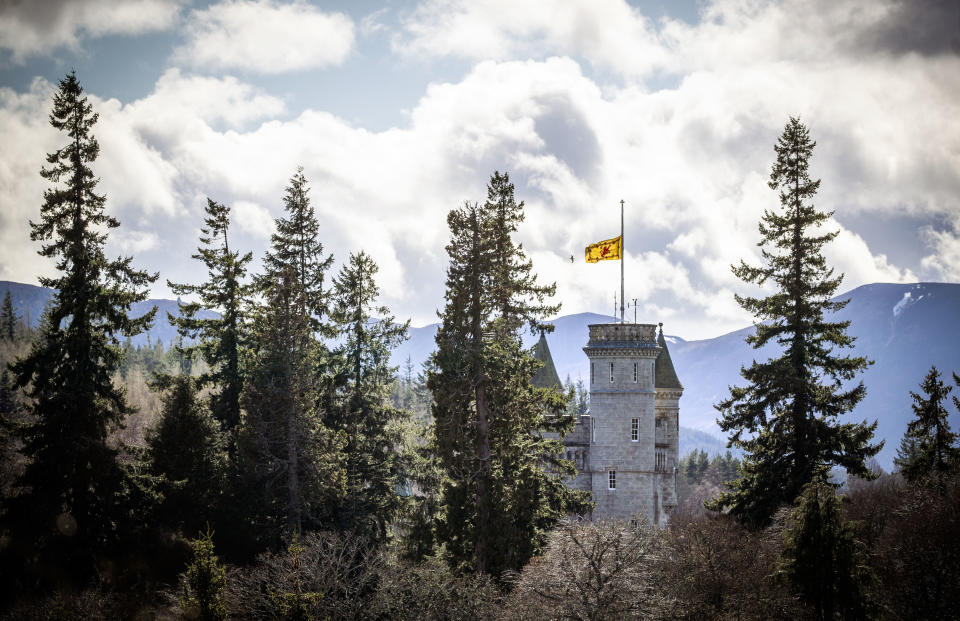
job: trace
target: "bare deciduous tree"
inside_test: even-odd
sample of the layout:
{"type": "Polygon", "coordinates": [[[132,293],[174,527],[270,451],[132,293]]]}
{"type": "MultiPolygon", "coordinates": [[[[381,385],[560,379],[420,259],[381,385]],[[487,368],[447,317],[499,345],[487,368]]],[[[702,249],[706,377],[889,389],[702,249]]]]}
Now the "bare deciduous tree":
{"type": "Polygon", "coordinates": [[[547,551],[542,557],[535,559],[517,576],[515,587],[505,611],[506,618],[523,619],[556,619],[585,620],[647,618],[657,617],[666,603],[657,579],[662,547],[662,531],[650,528],[646,524],[632,525],[624,522],[604,520],[589,522],[571,520],[560,524],[551,536],[547,551]]]}

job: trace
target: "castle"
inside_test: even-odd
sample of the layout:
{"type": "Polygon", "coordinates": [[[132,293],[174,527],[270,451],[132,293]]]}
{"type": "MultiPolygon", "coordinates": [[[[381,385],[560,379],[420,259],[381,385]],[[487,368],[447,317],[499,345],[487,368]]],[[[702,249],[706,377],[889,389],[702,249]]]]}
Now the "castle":
{"type": "MultiPolygon", "coordinates": [[[[589,339],[584,350],[590,362],[590,413],[579,418],[573,431],[563,437],[564,457],[576,463],[577,476],[567,483],[574,488],[592,492],[596,506],[591,517],[631,520],[644,515],[652,525],[665,526],[671,511],[677,505],[678,425],[679,402],[683,389],[676,375],[662,330],[651,324],[610,323],[589,325],[589,339]]],[[[533,379],[536,385],[561,385],[545,338],[542,334],[533,354],[545,364],[533,379]]]]}

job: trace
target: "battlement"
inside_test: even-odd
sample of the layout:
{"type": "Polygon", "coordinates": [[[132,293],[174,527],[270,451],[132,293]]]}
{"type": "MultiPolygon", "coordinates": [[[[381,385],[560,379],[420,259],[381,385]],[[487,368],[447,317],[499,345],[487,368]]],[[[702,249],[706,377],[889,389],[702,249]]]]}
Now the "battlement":
{"type": "Polygon", "coordinates": [[[640,346],[657,347],[656,330],[656,324],[609,323],[607,324],[589,324],[589,339],[587,347],[620,346],[640,346]]]}
{"type": "Polygon", "coordinates": [[[623,356],[630,358],[638,357],[645,358],[655,358],[662,349],[657,341],[656,326],[652,324],[625,324],[612,323],[608,324],[589,324],[589,339],[587,344],[583,349],[588,356],[592,358],[596,357],[623,356]]]}

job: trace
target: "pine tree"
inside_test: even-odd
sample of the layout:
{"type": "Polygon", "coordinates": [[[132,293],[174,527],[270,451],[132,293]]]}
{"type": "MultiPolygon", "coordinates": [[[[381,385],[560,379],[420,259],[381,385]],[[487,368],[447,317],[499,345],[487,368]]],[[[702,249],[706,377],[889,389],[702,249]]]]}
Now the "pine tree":
{"type": "Polygon", "coordinates": [[[30,461],[18,484],[20,495],[13,500],[6,516],[20,543],[29,543],[31,557],[38,552],[56,555],[56,563],[81,575],[92,569],[94,558],[116,541],[124,526],[126,481],[117,461],[117,451],[106,443],[109,430],[134,411],[112,379],[121,362],[120,335],[135,335],[149,326],[156,309],[135,320],[127,316],[132,303],[146,299],[146,287],[157,278],[132,268],[130,257],[109,261],[103,253],[108,231],[120,223],[105,212],[105,197],[95,192],[98,181],[90,167],[99,154],[99,144],[90,132],[97,118],[73,72],[61,80],[50,117],[53,127],[67,134],[70,142],[46,157],[49,165],[40,172],[44,178],[56,185],[45,192],[40,221],[31,223],[33,241],[46,241],[38,254],[55,259],[59,277],[39,279],[43,286],[57,290],[45,316],[40,335],[28,355],[13,366],[18,386],[27,387],[29,413],[35,420],[26,430],[24,452],[30,461]]]}
{"type": "Polygon", "coordinates": [[[163,480],[162,489],[164,497],[157,517],[162,522],[191,536],[199,534],[204,526],[215,521],[227,472],[226,440],[219,424],[198,396],[196,379],[183,374],[174,376],[159,376],[151,387],[163,393],[163,413],[158,425],[147,436],[147,457],[151,473],[163,480]]]}
{"type": "Polygon", "coordinates": [[[835,619],[868,619],[869,604],[866,593],[872,576],[867,568],[866,555],[862,544],[855,538],[853,526],[843,518],[840,499],[832,486],[822,479],[817,478],[804,486],[798,505],[792,512],[785,531],[781,567],[784,575],[813,609],[816,619],[823,621],[835,619]]]}
{"type": "Polygon", "coordinates": [[[332,317],[341,344],[333,354],[337,362],[334,399],[324,421],[331,429],[342,432],[346,438],[347,494],[336,510],[339,526],[362,534],[375,541],[385,540],[388,525],[396,517],[403,501],[398,492],[407,471],[401,424],[408,414],[389,405],[390,387],[396,369],[389,365],[390,352],[405,339],[409,321],[398,325],[386,306],[376,306],[379,290],[374,279],[379,267],[362,251],[352,255],[333,282],[332,317]]]}
{"type": "Polygon", "coordinates": [[[918,481],[927,477],[932,477],[937,480],[960,469],[960,446],[957,446],[957,434],[951,431],[944,402],[953,388],[944,384],[938,370],[933,365],[921,383],[922,395],[910,391],[913,402],[912,407],[915,417],[908,425],[895,463],[900,469],[901,474],[909,481],[918,481]]]}
{"type": "MultiPolygon", "coordinates": [[[[198,285],[166,283],[178,297],[179,317],[168,315],[169,322],[176,326],[182,341],[177,351],[188,361],[198,352],[209,365],[209,371],[199,377],[200,387],[210,386],[217,389],[210,397],[210,409],[231,438],[240,421],[240,397],[244,379],[241,367],[241,352],[247,338],[245,323],[250,287],[243,282],[246,275],[246,266],[252,258],[252,253],[242,254],[229,247],[230,208],[208,199],[205,218],[200,239],[201,245],[192,257],[204,263],[208,274],[207,281],[198,285]],[[197,345],[183,347],[183,339],[200,339],[197,345]],[[203,310],[220,312],[220,317],[202,317],[203,310]],[[179,300],[179,296],[191,296],[196,300],[185,303],[179,300]]],[[[232,453],[233,441],[228,446],[232,453]]]]}
{"type": "Polygon", "coordinates": [[[16,336],[16,330],[19,319],[16,315],[13,305],[10,291],[8,290],[5,295],[3,301],[2,306],[0,306],[0,339],[4,340],[13,341],[16,336]]]}
{"type": "Polygon", "coordinates": [[[755,333],[746,339],[756,349],[772,341],[784,347],[781,356],[740,369],[748,385],[731,387],[730,397],[716,405],[722,416],[718,421],[722,431],[730,433],[730,445],[744,450],[743,477],[713,503],[713,508],[728,507],[742,522],[755,526],[765,525],[779,506],[792,501],[807,482],[826,474],[833,465],[843,466],[851,475],[872,478],[864,460],[878,453],[883,443],[870,444],[877,423],[838,424],[835,418],[853,409],[866,393],[862,382],[848,389],[846,385],[870,363],[863,357],[837,355],[836,348],[852,347],[853,338],[846,334],[850,321],[826,321],[825,313],[841,310],[847,302],[830,300],[843,279],[827,266],[820,249],[839,234],[835,232],[817,235],[810,232],[826,223],[833,213],[818,211],[810,202],[821,182],[809,178],[808,167],[815,143],[810,140],[808,129],[791,117],[775,147],[777,159],[772,169],[769,186],[780,191],[781,211],[766,210],[759,226],[761,253],[767,265],[757,268],[742,262],[732,270],[742,280],[759,285],[772,281],[778,291],[765,298],[735,296],[739,305],[756,316],[755,333]]]}
{"type": "Polygon", "coordinates": [[[583,495],[564,487],[563,478],[573,474],[572,463],[556,458],[562,448],[557,441],[544,438],[538,430],[566,431],[575,419],[561,416],[566,403],[559,390],[534,388],[530,381],[540,364],[522,347],[516,330],[524,324],[539,329],[543,317],[559,309],[546,303],[554,288],[537,286],[531,262],[511,237],[522,218],[522,203],[516,204],[508,176],[495,173],[488,188],[488,200],[483,207],[468,203],[447,215],[452,238],[446,249],[450,257],[447,279],[446,304],[436,339],[437,347],[428,384],[434,398],[434,450],[446,477],[443,487],[444,516],[439,531],[453,563],[498,576],[505,569],[519,569],[544,543],[546,530],[569,512],[582,512],[588,506],[583,495]]]}

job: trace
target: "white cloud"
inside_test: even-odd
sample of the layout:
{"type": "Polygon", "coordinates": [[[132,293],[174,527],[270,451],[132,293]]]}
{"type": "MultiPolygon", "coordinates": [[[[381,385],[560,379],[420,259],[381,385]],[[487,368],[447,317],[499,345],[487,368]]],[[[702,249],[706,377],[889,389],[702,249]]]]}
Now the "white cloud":
{"type": "Polygon", "coordinates": [[[283,101],[231,76],[220,78],[184,75],[176,68],[171,68],[162,74],[149,97],[136,104],[138,115],[144,118],[156,119],[160,125],[168,125],[174,117],[194,117],[207,123],[221,121],[233,128],[238,128],[248,122],[274,118],[285,111],[285,105],[283,101]]]}
{"type": "Polygon", "coordinates": [[[245,231],[255,236],[269,239],[275,228],[274,218],[270,214],[268,210],[260,205],[247,201],[239,200],[234,203],[232,208],[233,214],[232,221],[245,231]]]}
{"type": "Polygon", "coordinates": [[[947,281],[960,281],[960,213],[958,213],[952,223],[951,230],[938,231],[930,227],[925,227],[922,231],[923,237],[933,252],[922,259],[922,265],[924,269],[932,278],[947,281]]]}
{"type": "Polygon", "coordinates": [[[833,242],[824,247],[824,251],[828,264],[835,268],[836,272],[845,274],[844,289],[868,283],[881,282],[889,282],[900,283],[917,281],[917,276],[911,270],[898,268],[890,264],[886,255],[872,253],[863,239],[854,232],[841,228],[839,234],[833,242]]]}
{"type": "Polygon", "coordinates": [[[73,0],[66,2],[51,0],[34,0],[21,2],[3,2],[0,6],[0,47],[10,49],[16,62],[22,62],[30,56],[48,54],[61,47],[77,50],[83,37],[99,37],[112,34],[133,35],[154,31],[166,30],[178,22],[181,0],[126,0],[120,3],[113,0],[73,0]]]}
{"type": "Polygon", "coordinates": [[[38,275],[53,276],[52,264],[37,257],[36,251],[40,247],[29,241],[29,219],[37,220],[45,183],[38,173],[45,164],[44,153],[56,150],[57,134],[49,125],[46,115],[53,89],[48,82],[36,78],[27,93],[17,93],[7,88],[0,88],[0,141],[5,147],[0,154],[0,250],[0,279],[34,283],[38,275]]]}
{"type": "Polygon", "coordinates": [[[136,254],[156,248],[160,245],[160,240],[156,233],[152,232],[132,230],[128,227],[123,228],[119,228],[111,232],[111,242],[119,248],[122,253],[127,254],[136,254]]]}
{"type": "MultiPolygon", "coordinates": [[[[236,79],[190,76],[174,68],[165,72],[149,96],[127,104],[92,99],[103,117],[96,129],[103,151],[96,169],[110,198],[108,204],[133,231],[154,231],[162,243],[144,250],[143,262],[175,281],[194,279],[193,251],[206,197],[234,206],[235,247],[263,252],[289,176],[302,163],[322,228],[321,239],[340,263],[356,248],[367,249],[382,268],[377,281],[395,315],[422,323],[435,320],[433,310],[442,304],[447,212],[467,200],[482,201],[491,171],[509,170],[528,215],[518,234],[544,282],[556,281],[563,312],[612,311],[614,290],[619,290],[619,264],[587,265],[580,259],[585,244],[617,234],[620,198],[626,200],[628,298],[638,298],[644,322],[669,318],[669,330],[686,338],[706,337],[747,325],[750,319],[734,302],[732,293],[752,291],[729,271],[739,260],[760,264],[757,224],[764,210],[777,208],[777,194],[766,186],[775,143],[789,115],[800,114],[818,142],[811,169],[824,183],[814,203],[823,210],[893,213],[905,210],[919,218],[955,220],[960,180],[960,83],[950,78],[960,70],[957,56],[852,52],[852,42],[864,38],[855,20],[839,15],[849,30],[841,37],[825,18],[806,18],[791,4],[716,2],[705,6],[707,21],[696,28],[667,23],[622,56],[594,49],[591,62],[606,63],[627,78],[620,86],[601,85],[572,57],[537,54],[539,61],[524,58],[532,50],[567,47],[557,53],[586,55],[591,48],[569,28],[580,19],[588,33],[619,20],[646,33],[652,22],[612,1],[586,20],[586,5],[570,4],[558,11],[558,28],[523,8],[513,16],[534,21],[510,27],[498,15],[451,3],[448,29],[471,26],[497,57],[522,59],[479,62],[458,81],[430,84],[403,127],[373,133],[317,108],[280,120],[284,101],[236,79]],[[686,72],[675,87],[652,92],[636,80],[652,63],[686,72]],[[809,52],[791,35],[771,43],[791,19],[807,30],[809,52]],[[645,60],[638,54],[647,45],[660,46],[645,60]],[[731,47],[725,58],[714,39],[731,47]]],[[[0,235],[17,245],[0,255],[0,269],[6,278],[30,280],[35,267],[11,259],[26,245],[25,219],[35,216],[44,185],[36,172],[59,139],[46,124],[50,85],[38,84],[27,94],[0,89],[0,140],[16,146],[0,157],[0,195],[17,217],[0,235]]],[[[826,250],[829,262],[846,275],[844,289],[871,282],[913,280],[917,271],[960,280],[960,222],[952,231],[927,230],[930,254],[916,270],[892,261],[890,249],[872,247],[857,231],[845,230],[826,250]]],[[[415,46],[446,43],[426,38],[401,41],[412,53],[435,53],[415,46]]],[[[871,3],[863,28],[877,25],[871,3]]]]}
{"type": "Polygon", "coordinates": [[[242,70],[270,74],[274,74],[337,65],[343,62],[353,48],[355,36],[353,21],[345,14],[324,12],[304,2],[282,4],[269,0],[225,0],[205,9],[192,11],[186,23],[186,43],[175,51],[174,58],[177,62],[217,70],[242,70]]]}
{"type": "Polygon", "coordinates": [[[455,56],[473,59],[541,58],[556,54],[581,56],[596,64],[639,75],[644,74],[663,61],[663,51],[657,43],[656,31],[650,19],[620,0],[551,0],[540,2],[519,3],[508,0],[426,0],[402,20],[404,32],[393,40],[394,49],[405,54],[419,56],[455,56]]]}
{"type": "Polygon", "coordinates": [[[359,29],[362,35],[366,36],[370,36],[380,32],[386,32],[389,27],[386,23],[386,18],[390,13],[390,9],[385,7],[374,11],[364,16],[361,20],[359,29]]]}

